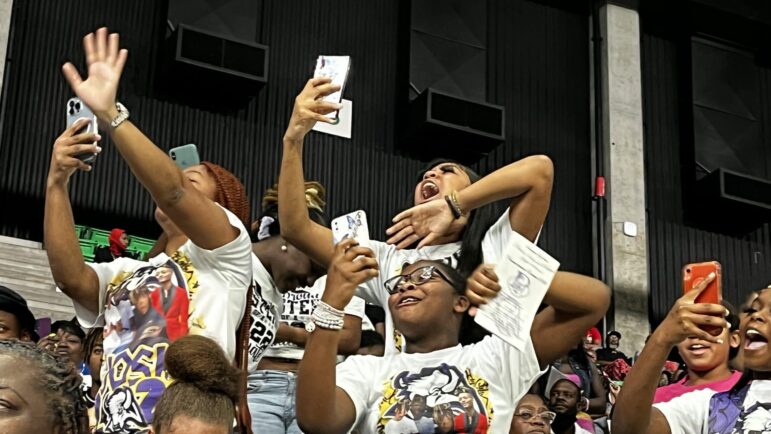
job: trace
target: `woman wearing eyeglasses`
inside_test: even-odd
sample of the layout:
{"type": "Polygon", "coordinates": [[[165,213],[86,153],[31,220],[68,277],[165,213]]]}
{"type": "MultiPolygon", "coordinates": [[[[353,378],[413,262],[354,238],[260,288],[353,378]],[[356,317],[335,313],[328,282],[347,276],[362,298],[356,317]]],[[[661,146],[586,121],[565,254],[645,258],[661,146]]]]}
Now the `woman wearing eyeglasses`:
{"type": "Polygon", "coordinates": [[[353,428],[362,434],[384,432],[386,424],[396,417],[400,402],[419,396],[425,399],[426,411],[449,408],[456,417],[455,433],[509,433],[516,403],[549,363],[568,351],[582,336],[585,330],[603,315],[609,302],[609,289],[596,279],[565,272],[558,272],[543,300],[548,306],[535,317],[529,339],[521,350],[509,345],[495,335],[487,337],[477,344],[462,346],[459,341],[462,320],[471,304],[465,293],[467,285],[482,286],[493,297],[500,288],[495,277],[477,270],[468,281],[454,269],[439,261],[422,260],[404,267],[403,274],[386,280],[387,303],[396,327],[401,331],[408,345],[406,352],[383,357],[353,356],[336,367],[335,362],[343,315],[342,309],[350,300],[358,285],[378,274],[378,263],[372,250],[355,245],[355,240],[345,240],[336,247],[322,299],[311,317],[313,323],[299,371],[297,387],[297,420],[305,433],[345,433],[353,428]],[[457,415],[473,414],[472,423],[457,424],[457,415]]]}
{"type": "Polygon", "coordinates": [[[543,401],[540,396],[530,393],[520,399],[516,410],[514,410],[514,416],[511,420],[511,429],[508,434],[549,434],[551,431],[551,424],[558,415],[550,410],[543,401]]]}

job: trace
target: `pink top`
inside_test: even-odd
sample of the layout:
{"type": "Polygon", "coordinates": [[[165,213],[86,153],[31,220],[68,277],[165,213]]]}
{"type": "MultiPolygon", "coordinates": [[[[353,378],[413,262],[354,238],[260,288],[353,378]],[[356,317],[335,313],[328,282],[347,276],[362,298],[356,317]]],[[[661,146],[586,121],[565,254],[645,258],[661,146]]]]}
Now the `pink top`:
{"type": "Polygon", "coordinates": [[[716,392],[723,392],[731,389],[738,381],[743,373],[740,372],[734,372],[731,376],[724,380],[707,383],[697,386],[686,386],[687,377],[676,383],[661,387],[659,387],[656,391],[653,402],[653,404],[667,402],[686,393],[693,391],[705,389],[710,389],[716,392]]]}

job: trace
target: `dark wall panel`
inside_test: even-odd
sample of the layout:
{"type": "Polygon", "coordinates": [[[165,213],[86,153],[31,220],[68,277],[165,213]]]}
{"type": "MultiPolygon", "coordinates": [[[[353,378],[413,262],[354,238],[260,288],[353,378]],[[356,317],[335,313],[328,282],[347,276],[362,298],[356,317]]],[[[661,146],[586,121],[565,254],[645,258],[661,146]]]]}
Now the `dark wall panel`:
{"type": "MultiPolygon", "coordinates": [[[[61,62],[68,57],[82,64],[80,41],[84,34],[103,24],[119,32],[130,53],[119,97],[131,110],[133,120],[163,149],[196,142],[203,157],[231,168],[245,183],[257,215],[262,190],[276,182],[280,161],[281,139],[295,96],[312,72],[317,54],[350,54],[354,61],[345,97],[354,101],[353,141],[312,133],[306,142],[306,177],[321,180],[328,188],[330,215],[361,208],[368,211],[373,238],[381,238],[390,217],[408,201],[420,162],[394,154],[399,107],[408,96],[399,75],[410,53],[403,51],[404,12],[407,2],[386,0],[317,2],[295,0],[263,2],[256,42],[270,46],[270,66],[268,82],[255,99],[237,106],[215,107],[194,100],[174,97],[157,77],[157,61],[165,31],[168,2],[149,0],[122,2],[115,0],[42,1],[16,0],[0,132],[0,192],[5,202],[16,205],[14,212],[0,215],[1,234],[40,239],[42,230],[42,200],[51,144],[64,126],[64,103],[71,95],[59,73],[61,62]]],[[[491,102],[507,105],[508,142],[478,165],[483,174],[524,155],[544,152],[556,161],[557,177],[551,211],[541,243],[569,269],[591,273],[590,181],[589,177],[587,17],[532,2],[498,0],[489,2],[490,32],[488,92],[491,102]]],[[[108,141],[92,173],[78,175],[71,186],[77,221],[102,227],[122,225],[141,235],[155,235],[150,198],[135,181],[108,141]]]]}
{"type": "MultiPolygon", "coordinates": [[[[771,281],[771,227],[767,224],[746,236],[738,237],[711,232],[689,226],[684,223],[681,162],[680,115],[681,103],[678,98],[678,47],[671,39],[644,32],[642,39],[643,102],[645,131],[646,185],[648,219],[649,255],[649,269],[651,292],[651,321],[654,326],[666,315],[672,304],[681,294],[681,267],[688,262],[718,260],[723,266],[724,297],[735,304],[739,304],[748,292],[767,286],[771,281]]],[[[763,78],[764,93],[762,99],[767,106],[771,99],[767,74],[763,78]]],[[[764,129],[771,127],[766,117],[764,129]]]]}

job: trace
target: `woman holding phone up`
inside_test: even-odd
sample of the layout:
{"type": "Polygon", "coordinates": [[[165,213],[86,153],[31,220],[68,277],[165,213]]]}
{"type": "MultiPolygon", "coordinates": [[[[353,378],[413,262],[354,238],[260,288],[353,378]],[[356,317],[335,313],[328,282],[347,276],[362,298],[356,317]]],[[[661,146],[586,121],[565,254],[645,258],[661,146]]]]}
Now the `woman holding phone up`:
{"type": "Polygon", "coordinates": [[[745,374],[731,389],[719,392],[709,387],[683,394],[666,402],[652,405],[661,368],[672,346],[686,339],[696,338],[716,345],[725,345],[731,337],[727,330],[733,325],[725,321],[726,308],[719,304],[695,303],[696,298],[714,277],[714,274],[677,301],[666,318],[653,334],[626,379],[617,400],[612,420],[613,434],[739,434],[768,432],[771,425],[771,380],[771,351],[767,345],[771,334],[771,289],[761,290],[748,308],[739,328],[740,344],[745,356],[745,374]],[[711,328],[723,329],[716,335],[706,332],[711,328]]]}
{"type": "Polygon", "coordinates": [[[102,28],[83,40],[89,74],[85,81],[71,63],[64,64],[63,71],[73,91],[95,114],[135,176],[151,195],[156,205],[155,219],[163,230],[165,243],[161,253],[145,262],[124,258],[101,264],[86,264],[75,236],[72,210],[68,193],[69,180],[76,171],[89,171],[93,168],[75,157],[80,153],[101,151],[99,147],[91,144],[101,138],[92,134],[75,134],[88,120],[82,120],[66,130],[55,142],[47,183],[44,226],[45,242],[52,272],[59,288],[72,299],[79,322],[89,328],[103,322],[105,328],[103,374],[103,383],[96,397],[97,433],[145,432],[152,422],[153,408],[170,381],[165,369],[164,355],[170,341],[164,317],[153,310],[149,294],[161,290],[160,272],[170,273],[175,292],[182,291],[190,301],[185,334],[205,335],[218,343],[232,361],[236,348],[236,331],[245,309],[247,290],[252,282],[252,247],[245,225],[249,217],[249,206],[243,185],[234,175],[216,164],[207,162],[182,170],[129,120],[128,110],[116,101],[116,93],[128,52],[119,48],[119,35],[102,28]]]}
{"type": "MultiPolygon", "coordinates": [[[[419,175],[413,190],[413,207],[397,215],[387,233],[391,236],[387,243],[370,241],[381,274],[360,286],[358,295],[371,303],[386,308],[389,297],[381,288],[387,279],[400,273],[403,264],[423,259],[443,260],[467,275],[483,262],[497,263],[514,230],[532,241],[536,239],[549,209],[553,177],[552,161],[547,156],[539,155],[525,158],[510,164],[484,177],[480,177],[467,167],[451,161],[437,160],[419,175]],[[490,203],[505,199],[511,200],[508,208],[497,220],[490,203]],[[417,243],[417,249],[409,248],[417,243]]],[[[303,141],[306,135],[317,121],[332,122],[325,114],[341,109],[341,105],[323,101],[323,97],[339,90],[328,78],[316,78],[308,81],[296,99],[292,115],[283,140],[284,146],[279,185],[281,207],[282,235],[319,264],[329,266],[334,250],[331,230],[312,222],[304,211],[303,141]]],[[[403,340],[394,330],[390,312],[386,309],[386,354],[401,348],[403,340]]],[[[484,295],[470,291],[468,297],[473,304],[484,303],[484,295]]]]}

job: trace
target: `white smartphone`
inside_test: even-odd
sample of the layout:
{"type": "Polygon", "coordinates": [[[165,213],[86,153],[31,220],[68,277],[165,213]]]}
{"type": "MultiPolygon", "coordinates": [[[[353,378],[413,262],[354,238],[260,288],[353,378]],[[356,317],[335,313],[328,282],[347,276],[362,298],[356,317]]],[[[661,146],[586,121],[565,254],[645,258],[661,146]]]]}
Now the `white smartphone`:
{"type": "Polygon", "coordinates": [[[176,147],[169,150],[169,155],[173,161],[177,164],[179,168],[183,170],[189,167],[200,164],[200,158],[195,144],[189,144],[177,147],[176,147]]]}
{"type": "Polygon", "coordinates": [[[358,210],[333,219],[331,225],[332,225],[333,239],[335,245],[347,238],[352,238],[356,240],[360,246],[370,248],[370,243],[369,232],[366,214],[363,210],[358,210]]]}
{"type": "MultiPolygon", "coordinates": [[[[340,103],[342,98],[343,91],[346,83],[351,61],[350,56],[336,56],[320,55],[317,59],[313,78],[324,77],[330,77],[332,80],[331,84],[340,85],[340,90],[323,98],[324,101],[336,103],[340,103]]],[[[338,111],[330,113],[326,115],[331,118],[337,118],[338,111]]]]}
{"type": "MultiPolygon", "coordinates": [[[[75,97],[68,100],[66,105],[67,111],[67,128],[71,127],[77,120],[83,118],[89,119],[92,121],[86,126],[77,131],[76,134],[89,133],[98,134],[97,118],[93,113],[80,99],[75,97]]],[[[95,153],[82,153],[74,156],[88,164],[94,164],[97,154],[95,153]]]]}

